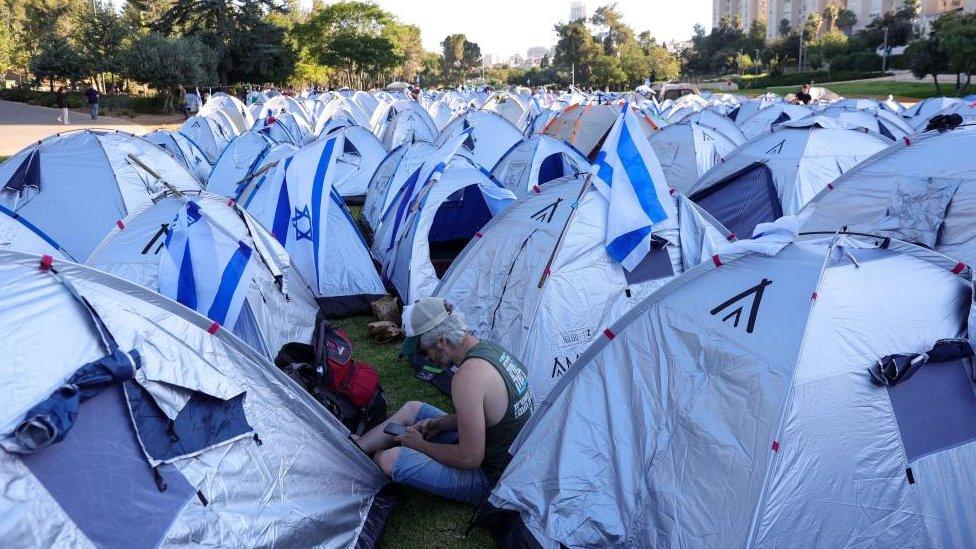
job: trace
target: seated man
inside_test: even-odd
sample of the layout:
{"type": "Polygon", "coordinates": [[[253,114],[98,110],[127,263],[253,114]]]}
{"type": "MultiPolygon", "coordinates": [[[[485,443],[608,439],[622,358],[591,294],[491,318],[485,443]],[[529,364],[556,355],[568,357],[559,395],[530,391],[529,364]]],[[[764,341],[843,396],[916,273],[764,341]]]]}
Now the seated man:
{"type": "Polygon", "coordinates": [[[525,369],[517,359],[498,345],[480,341],[470,334],[462,315],[442,299],[427,298],[405,308],[402,315],[404,331],[408,337],[419,337],[419,345],[430,361],[440,366],[460,365],[452,381],[452,399],[457,414],[447,414],[433,406],[419,402],[409,402],[386,421],[363,435],[357,442],[394,481],[442,496],[476,505],[482,500],[506,463],[508,449],[532,413],[533,404],[525,369]],[[408,426],[402,435],[394,437],[385,433],[384,429],[389,422],[408,426]]]}

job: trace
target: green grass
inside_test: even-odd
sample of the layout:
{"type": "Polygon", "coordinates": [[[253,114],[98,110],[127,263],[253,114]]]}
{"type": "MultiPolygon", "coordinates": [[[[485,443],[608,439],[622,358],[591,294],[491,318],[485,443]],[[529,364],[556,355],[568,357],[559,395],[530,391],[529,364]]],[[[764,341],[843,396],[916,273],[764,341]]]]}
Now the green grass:
{"type": "MultiPolygon", "coordinates": [[[[892,94],[897,99],[919,100],[940,95],[952,96],[956,93],[952,83],[942,86],[942,94],[937,93],[934,85],[931,81],[927,82],[866,81],[859,82],[821,83],[816,84],[823,86],[832,91],[846,97],[873,97],[883,99],[892,94]]],[[[771,92],[782,95],[796,92],[798,86],[780,86],[767,88],[763,90],[742,90],[751,96],[766,92],[771,92]]]]}
{"type": "MultiPolygon", "coordinates": [[[[408,548],[427,549],[453,547],[483,548],[495,546],[487,532],[477,529],[465,540],[458,539],[466,528],[473,511],[472,507],[405,487],[404,496],[387,525],[382,542],[384,548],[408,548]]],[[[416,400],[426,402],[450,412],[454,409],[450,401],[432,385],[414,378],[412,369],[406,361],[398,361],[397,356],[402,340],[387,344],[379,344],[366,334],[365,326],[376,319],[370,316],[360,316],[341,320],[336,323],[344,328],[354,345],[356,359],[372,364],[380,372],[382,385],[390,405],[390,414],[407,401],[416,400]]],[[[357,221],[361,214],[361,207],[351,207],[351,212],[357,221]]]]}

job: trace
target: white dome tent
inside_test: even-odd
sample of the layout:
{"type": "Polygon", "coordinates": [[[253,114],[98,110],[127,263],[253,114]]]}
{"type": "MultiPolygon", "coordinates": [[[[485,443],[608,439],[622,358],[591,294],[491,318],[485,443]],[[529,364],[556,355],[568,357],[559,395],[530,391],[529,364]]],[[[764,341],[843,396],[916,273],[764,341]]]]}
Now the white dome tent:
{"type": "Polygon", "coordinates": [[[802,211],[804,231],[835,231],[846,227],[850,231],[890,236],[924,245],[971,265],[976,265],[976,171],[976,129],[962,127],[945,132],[928,132],[893,145],[847,172],[832,183],[830,188],[820,192],[802,211]]]}
{"type": "Polygon", "coordinates": [[[371,249],[373,256],[381,265],[384,278],[396,288],[403,302],[408,303],[432,295],[441,277],[466,243],[477,236],[483,226],[514,199],[514,194],[499,185],[465,156],[457,155],[463,141],[470,135],[469,130],[433,153],[400,190],[388,208],[374,237],[371,249]]]}
{"type": "Polygon", "coordinates": [[[468,137],[462,144],[462,148],[470,152],[475,163],[488,171],[495,166],[505,153],[522,140],[521,132],[511,123],[495,112],[475,110],[469,110],[456,116],[454,120],[443,129],[434,141],[434,146],[438,148],[453,140],[463,132],[470,129],[468,137]]]}
{"type": "Polygon", "coordinates": [[[280,143],[289,143],[297,147],[301,147],[314,141],[316,137],[311,126],[302,115],[288,112],[275,115],[271,115],[257,120],[254,125],[253,130],[267,132],[271,138],[280,143]]]}
{"type": "Polygon", "coordinates": [[[531,192],[533,188],[560,178],[588,172],[591,165],[582,154],[566,143],[547,135],[537,135],[519,142],[507,152],[492,169],[492,176],[519,197],[531,192]]]}
{"type": "Polygon", "coordinates": [[[725,241],[727,232],[688,199],[674,194],[673,220],[655,225],[653,232],[653,250],[639,266],[629,273],[608,255],[604,246],[609,215],[607,200],[589,184],[587,174],[558,179],[541,187],[538,192],[523,196],[492,219],[466,247],[442,279],[434,295],[452,302],[465,316],[477,336],[499,344],[519,358],[527,368],[529,384],[537,404],[603,328],[675,276],[710,258],[717,243],[725,241]]]}
{"type": "Polygon", "coordinates": [[[861,539],[880,546],[954,546],[976,535],[976,504],[970,495],[976,487],[976,397],[971,376],[972,350],[965,338],[972,292],[969,270],[954,270],[955,261],[930,251],[896,241],[841,236],[789,243],[785,237],[735,243],[706,263],[674,280],[604,330],[535,412],[513,447],[514,456],[490,498],[495,505],[517,510],[533,535],[548,546],[633,546],[651,540],[660,545],[707,547],[838,547],[861,539]],[[929,350],[909,376],[888,366],[904,355],[907,361],[929,350]]]}
{"type": "Polygon", "coordinates": [[[194,143],[190,138],[176,131],[161,129],[145,134],[144,139],[166,150],[203,184],[207,182],[213,167],[200,147],[194,143]]]}
{"type": "Polygon", "coordinates": [[[84,261],[102,238],[128,213],[149,204],[154,196],[169,189],[184,191],[202,190],[200,182],[166,152],[145,140],[123,132],[111,131],[80,130],[50,136],[22,150],[0,165],[0,204],[20,216],[61,245],[64,251],[75,260],[84,261]]]}
{"type": "Polygon", "coordinates": [[[362,219],[373,233],[377,231],[383,216],[400,190],[414,173],[431,155],[436,150],[427,141],[401,145],[389,153],[377,167],[370,181],[362,212],[362,219]]]}
{"type": "Polygon", "coordinates": [[[213,165],[225,148],[237,135],[224,128],[215,118],[207,116],[192,116],[181,125],[178,131],[184,135],[197,145],[206,156],[207,160],[213,165]]]}
{"type": "Polygon", "coordinates": [[[388,105],[382,105],[374,111],[371,126],[372,131],[380,140],[387,150],[391,150],[402,144],[422,141],[431,142],[435,139],[437,132],[436,126],[428,113],[414,101],[400,100],[388,105]]]}
{"type": "Polygon", "coordinates": [[[851,127],[860,127],[882,135],[893,141],[900,141],[914,133],[912,127],[900,116],[886,109],[880,108],[870,108],[856,109],[848,107],[837,107],[831,106],[817,112],[817,116],[824,116],[836,119],[842,124],[851,127]]]}
{"type": "Polygon", "coordinates": [[[801,120],[781,123],[772,132],[739,147],[701,177],[687,194],[739,238],[749,238],[757,224],[772,221],[782,216],[795,214],[825,187],[843,173],[889,145],[890,141],[882,136],[858,129],[850,129],[827,117],[812,116],[801,120]]]}
{"type": "Polygon", "coordinates": [[[299,149],[290,143],[279,143],[267,135],[266,131],[249,130],[236,138],[228,145],[215,164],[207,184],[208,191],[232,198],[238,196],[242,189],[250,183],[254,177],[265,173],[282,158],[289,156],[299,149]]]}
{"type": "Polygon", "coordinates": [[[251,185],[238,197],[241,203],[286,249],[296,267],[311,287],[320,307],[327,316],[338,317],[369,312],[369,303],[385,295],[385,289],[372,263],[365,242],[343,201],[334,187],[335,177],[342,174],[338,166],[343,153],[343,136],[333,135],[305,147],[278,164],[259,185],[251,185]]]}
{"type": "Polygon", "coordinates": [[[335,166],[336,172],[333,177],[333,186],[344,199],[361,203],[365,199],[370,179],[377,168],[386,156],[387,151],[380,142],[368,129],[358,126],[349,126],[332,132],[329,136],[338,136],[341,140],[342,151],[335,166]]]}
{"type": "Polygon", "coordinates": [[[258,222],[232,202],[213,194],[168,194],[140,211],[134,212],[123,220],[125,228],[112,231],[90,256],[86,264],[161,293],[220,323],[272,361],[283,345],[291,341],[310,342],[317,308],[311,289],[293,266],[287,253],[258,222]],[[199,294],[206,285],[216,287],[218,282],[229,289],[227,282],[235,284],[242,298],[225,309],[200,298],[199,294]],[[230,268],[233,262],[221,263],[221,251],[228,248],[245,250],[243,255],[234,254],[233,259],[246,257],[244,266],[236,271],[230,268]],[[173,266],[173,257],[182,256],[184,265],[173,266]],[[178,249],[179,243],[193,251],[192,255],[178,249]],[[187,226],[187,219],[194,225],[192,229],[187,226]]]}
{"type": "Polygon", "coordinates": [[[27,221],[4,207],[0,206],[0,250],[12,250],[42,255],[49,255],[62,259],[72,259],[61,250],[59,244],[27,221]]]}
{"type": "Polygon", "coordinates": [[[6,488],[0,495],[0,534],[14,542],[56,547],[227,545],[299,545],[354,546],[360,537],[371,539],[387,478],[348,438],[348,432],[329,412],[261,356],[225,330],[213,329],[211,320],[138,285],[80,265],[6,250],[0,252],[0,332],[5,349],[19,349],[0,362],[0,378],[11,389],[0,404],[0,481],[6,488]],[[82,388],[81,404],[66,401],[56,389],[76,384],[82,388]],[[93,387],[84,377],[85,366],[104,374],[93,387]],[[58,409],[71,419],[59,422],[58,409]]]}
{"type": "Polygon", "coordinates": [[[202,116],[219,111],[226,116],[230,120],[238,134],[248,130],[253,126],[254,120],[250,112],[244,104],[244,103],[235,97],[223,92],[216,92],[210,96],[208,100],[200,109],[198,114],[202,116]]]}

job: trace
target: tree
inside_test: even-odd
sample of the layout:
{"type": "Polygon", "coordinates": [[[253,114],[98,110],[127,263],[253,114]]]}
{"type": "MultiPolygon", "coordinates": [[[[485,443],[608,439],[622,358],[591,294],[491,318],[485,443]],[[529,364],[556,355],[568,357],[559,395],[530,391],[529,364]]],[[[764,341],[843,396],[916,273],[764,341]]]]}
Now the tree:
{"type": "Polygon", "coordinates": [[[217,60],[213,49],[205,45],[199,37],[191,36],[176,38],[169,38],[157,33],[153,33],[136,40],[126,52],[123,61],[125,74],[131,79],[152,86],[164,96],[164,109],[171,113],[173,109],[173,90],[179,85],[193,86],[206,84],[214,81],[215,77],[217,60]]]}
{"type": "Polygon", "coordinates": [[[591,19],[592,24],[603,30],[595,36],[596,40],[603,45],[604,53],[608,55],[617,55],[621,46],[635,40],[633,30],[623,22],[623,16],[617,9],[617,3],[598,7],[591,19]]]}
{"type": "Polygon", "coordinates": [[[403,60],[397,69],[399,79],[410,82],[414,81],[421,67],[425,53],[421,40],[421,32],[419,27],[412,25],[408,25],[392,22],[384,28],[383,33],[391,42],[394,46],[394,53],[403,60]]]}
{"type": "Polygon", "coordinates": [[[824,8],[822,13],[823,29],[825,32],[829,32],[834,29],[840,9],[836,4],[830,4],[824,8]]]}
{"type": "Polygon", "coordinates": [[[853,28],[857,23],[856,15],[853,11],[846,9],[840,9],[837,13],[834,21],[836,26],[848,36],[852,35],[853,28]]]}
{"type": "Polygon", "coordinates": [[[85,61],[70,44],[67,39],[55,34],[42,43],[38,52],[30,61],[30,71],[39,79],[48,80],[53,90],[55,80],[78,80],[87,76],[85,61]]]}
{"type": "Polygon", "coordinates": [[[109,2],[100,2],[92,4],[95,8],[94,14],[87,10],[81,18],[78,31],[74,35],[77,48],[85,62],[85,69],[97,88],[105,91],[104,72],[118,72],[120,68],[120,61],[125,39],[128,33],[120,16],[109,2]],[[101,83],[98,77],[102,77],[101,83]]]}
{"type": "Polygon", "coordinates": [[[917,17],[920,10],[918,0],[905,0],[903,7],[895,12],[888,12],[870,22],[866,27],[857,33],[858,39],[870,50],[875,50],[884,43],[885,28],[888,32],[887,42],[889,46],[907,45],[916,35],[913,20],[917,17]]]}
{"type": "Polygon", "coordinates": [[[625,84],[627,80],[627,76],[621,65],[620,59],[615,56],[609,55],[598,55],[591,61],[591,84],[598,87],[613,88],[621,86],[625,84]]]}
{"type": "Polygon", "coordinates": [[[782,37],[786,37],[791,33],[792,29],[790,20],[785,18],[780,20],[777,27],[778,36],[782,37]]]}
{"type": "Polygon", "coordinates": [[[271,81],[282,72],[274,67],[275,63],[288,60],[283,51],[284,31],[264,19],[267,13],[285,11],[285,6],[281,0],[174,0],[172,7],[153,26],[154,30],[167,34],[182,34],[198,36],[207,45],[213,49],[218,60],[218,74],[221,85],[226,86],[234,82],[247,81],[242,78],[260,78],[252,81],[271,81]],[[241,56],[239,48],[245,44],[250,52],[261,57],[249,61],[241,56]],[[246,66],[240,67],[236,65],[243,62],[246,66]]]}
{"type": "Polygon", "coordinates": [[[344,83],[350,87],[367,88],[380,79],[403,60],[390,37],[391,32],[386,30],[389,25],[395,24],[394,18],[376,5],[353,1],[343,1],[326,7],[312,15],[306,24],[296,25],[295,36],[308,47],[310,52],[318,62],[343,75],[344,83]]]}
{"type": "Polygon", "coordinates": [[[588,84],[591,72],[591,64],[596,57],[602,53],[602,47],[595,40],[584,22],[580,21],[554,25],[558,38],[555,48],[553,63],[557,70],[563,72],[568,76],[575,72],[576,81],[581,84],[588,84]]]}
{"type": "Polygon", "coordinates": [[[948,70],[959,75],[965,75],[964,83],[957,75],[956,89],[959,94],[964,94],[970,86],[972,74],[976,69],[976,14],[960,14],[956,12],[948,12],[935,21],[932,26],[932,35],[936,37],[939,50],[945,58],[948,70]]]}
{"type": "Polygon", "coordinates": [[[804,42],[813,42],[819,38],[821,29],[823,25],[823,20],[821,14],[813,12],[815,13],[809,13],[803,27],[804,42]]]}
{"type": "Polygon", "coordinates": [[[937,95],[943,95],[942,90],[937,76],[948,68],[948,60],[940,48],[936,37],[914,39],[905,50],[905,54],[909,61],[912,74],[917,78],[923,78],[931,74],[935,85],[937,95]]]}
{"type": "Polygon", "coordinates": [[[681,66],[678,58],[663,47],[656,47],[649,52],[648,59],[649,72],[648,77],[651,81],[670,81],[679,79],[681,66]]]}

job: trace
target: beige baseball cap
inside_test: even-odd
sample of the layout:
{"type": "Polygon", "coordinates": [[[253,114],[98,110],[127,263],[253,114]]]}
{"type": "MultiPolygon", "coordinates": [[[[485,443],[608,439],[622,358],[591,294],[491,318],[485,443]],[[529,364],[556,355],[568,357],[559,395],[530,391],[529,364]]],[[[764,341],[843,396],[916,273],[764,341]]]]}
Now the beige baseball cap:
{"type": "Polygon", "coordinates": [[[429,331],[445,320],[450,314],[446,308],[444,299],[430,297],[419,300],[414,304],[404,307],[402,314],[402,325],[405,337],[417,337],[429,331]]]}

